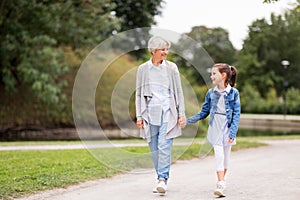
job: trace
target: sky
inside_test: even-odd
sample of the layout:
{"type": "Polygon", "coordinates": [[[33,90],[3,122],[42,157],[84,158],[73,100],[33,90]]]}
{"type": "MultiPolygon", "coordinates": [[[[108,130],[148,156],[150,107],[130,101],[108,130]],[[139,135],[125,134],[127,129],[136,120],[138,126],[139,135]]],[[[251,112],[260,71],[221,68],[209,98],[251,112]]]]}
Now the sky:
{"type": "Polygon", "coordinates": [[[248,34],[248,27],[257,19],[263,18],[270,21],[271,12],[277,15],[282,14],[287,10],[294,7],[289,4],[298,2],[295,0],[280,0],[279,2],[267,4],[262,4],[263,0],[185,0],[164,0],[165,4],[163,5],[162,14],[161,16],[156,16],[155,19],[157,23],[156,28],[166,29],[180,33],[187,33],[191,31],[192,27],[203,25],[210,28],[220,27],[226,29],[229,33],[229,38],[235,48],[240,50],[242,47],[243,41],[248,34]]]}

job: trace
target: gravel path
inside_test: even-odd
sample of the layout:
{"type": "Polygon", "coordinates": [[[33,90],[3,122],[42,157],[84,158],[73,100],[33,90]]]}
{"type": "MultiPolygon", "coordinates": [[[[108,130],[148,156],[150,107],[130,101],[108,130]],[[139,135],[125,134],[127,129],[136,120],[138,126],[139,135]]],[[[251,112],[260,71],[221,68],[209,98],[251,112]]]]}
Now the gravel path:
{"type": "MultiPolygon", "coordinates": [[[[136,170],[130,173],[119,175],[109,179],[104,179],[84,183],[64,189],[57,189],[43,192],[27,197],[21,198],[20,200],[102,200],[154,200],[158,199],[171,200],[207,200],[216,199],[212,193],[215,187],[216,179],[214,168],[214,158],[212,156],[202,159],[196,159],[189,161],[178,161],[171,166],[171,177],[168,185],[169,189],[167,196],[160,196],[151,192],[155,184],[155,180],[154,171],[147,169],[136,170]]],[[[223,199],[230,200],[296,200],[300,199],[300,140],[286,140],[282,141],[266,141],[270,146],[237,151],[232,153],[231,162],[231,166],[226,180],[227,184],[226,195],[223,199]]]]}

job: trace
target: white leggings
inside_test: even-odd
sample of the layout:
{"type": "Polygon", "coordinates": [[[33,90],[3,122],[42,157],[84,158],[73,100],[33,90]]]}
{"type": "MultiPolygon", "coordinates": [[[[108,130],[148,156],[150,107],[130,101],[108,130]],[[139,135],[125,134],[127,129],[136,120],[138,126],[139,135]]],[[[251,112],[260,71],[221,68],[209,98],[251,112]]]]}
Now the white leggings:
{"type": "Polygon", "coordinates": [[[216,164],[216,171],[224,171],[224,169],[228,169],[229,165],[229,162],[231,150],[231,145],[227,146],[224,146],[214,145],[215,158],[216,164]]]}

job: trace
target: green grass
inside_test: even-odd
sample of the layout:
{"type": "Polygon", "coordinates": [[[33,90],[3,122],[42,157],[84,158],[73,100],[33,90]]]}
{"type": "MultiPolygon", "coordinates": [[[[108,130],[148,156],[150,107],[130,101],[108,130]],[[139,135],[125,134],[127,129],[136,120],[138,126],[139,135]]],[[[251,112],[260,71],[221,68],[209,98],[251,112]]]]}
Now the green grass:
{"type": "MultiPolygon", "coordinates": [[[[137,168],[142,168],[152,167],[151,159],[148,147],[125,147],[121,148],[91,149],[89,151],[85,149],[73,150],[50,150],[28,151],[1,151],[0,162],[0,199],[9,199],[19,197],[26,194],[31,194],[39,191],[61,187],[65,187],[85,181],[90,180],[110,177],[123,172],[137,168]]],[[[196,138],[191,146],[173,146],[173,163],[178,159],[182,159],[186,160],[200,157],[202,151],[210,155],[211,153],[210,149],[205,146],[200,144],[204,139],[196,138]]],[[[237,144],[232,150],[257,147],[265,145],[259,141],[265,139],[270,139],[270,137],[240,137],[237,144]]],[[[277,136],[273,139],[299,139],[300,136],[287,136],[281,137],[277,136]]],[[[38,144],[69,144],[69,142],[38,142],[38,144]]],[[[30,145],[30,142],[15,143],[15,144],[30,145]]],[[[128,143],[131,140],[125,141],[115,141],[117,143],[124,142],[128,143]]],[[[187,139],[182,138],[176,141],[186,141],[187,139]]],[[[134,140],[133,142],[139,142],[141,140],[134,140]]],[[[79,142],[70,142],[73,143],[81,143],[79,142]]]]}
{"type": "Polygon", "coordinates": [[[55,150],[53,151],[5,151],[1,152],[0,179],[0,198],[7,199],[10,197],[17,197],[24,194],[29,194],[37,191],[59,187],[65,187],[69,185],[78,183],[90,179],[110,177],[118,172],[100,163],[92,157],[87,150],[55,150]]]}

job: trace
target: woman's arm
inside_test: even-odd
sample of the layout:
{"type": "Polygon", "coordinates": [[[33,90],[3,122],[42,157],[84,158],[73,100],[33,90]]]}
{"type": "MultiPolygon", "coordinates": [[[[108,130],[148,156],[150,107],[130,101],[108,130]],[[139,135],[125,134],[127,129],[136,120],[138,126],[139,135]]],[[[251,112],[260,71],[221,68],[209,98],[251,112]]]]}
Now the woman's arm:
{"type": "Polygon", "coordinates": [[[177,102],[178,100],[178,116],[180,117],[184,117],[185,119],[185,112],[184,101],[184,97],[181,83],[180,74],[178,70],[178,68],[176,64],[175,63],[174,74],[175,81],[177,92],[176,90],[178,99],[177,102]]]}
{"type": "Polygon", "coordinates": [[[142,83],[141,85],[142,79],[142,73],[140,69],[140,66],[137,71],[136,82],[136,92],[135,99],[136,111],[136,115],[137,121],[138,121],[142,120],[141,111],[141,91],[142,83]]]}

